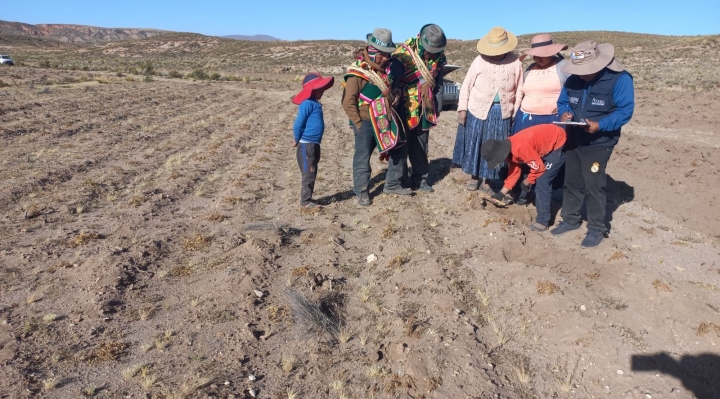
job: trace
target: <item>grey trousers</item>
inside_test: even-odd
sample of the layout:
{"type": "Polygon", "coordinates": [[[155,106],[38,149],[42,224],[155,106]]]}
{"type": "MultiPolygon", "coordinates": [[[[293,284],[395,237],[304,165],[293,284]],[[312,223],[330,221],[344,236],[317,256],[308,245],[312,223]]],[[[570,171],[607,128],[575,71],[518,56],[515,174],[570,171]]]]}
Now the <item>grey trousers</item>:
{"type": "Polygon", "coordinates": [[[305,206],[311,203],[312,196],[317,174],[317,169],[321,154],[320,144],[306,143],[298,143],[296,150],[296,158],[302,175],[300,195],[300,202],[301,206],[305,206]]]}
{"type": "MultiPolygon", "coordinates": [[[[376,141],[374,131],[370,121],[363,121],[362,125],[360,129],[353,127],[355,138],[355,150],[353,158],[353,190],[354,194],[358,195],[369,190],[370,180],[372,171],[370,161],[372,155],[376,147],[376,141]]],[[[401,181],[406,164],[407,152],[407,145],[403,145],[389,151],[388,168],[385,179],[385,188],[390,190],[401,188],[401,181]]]]}

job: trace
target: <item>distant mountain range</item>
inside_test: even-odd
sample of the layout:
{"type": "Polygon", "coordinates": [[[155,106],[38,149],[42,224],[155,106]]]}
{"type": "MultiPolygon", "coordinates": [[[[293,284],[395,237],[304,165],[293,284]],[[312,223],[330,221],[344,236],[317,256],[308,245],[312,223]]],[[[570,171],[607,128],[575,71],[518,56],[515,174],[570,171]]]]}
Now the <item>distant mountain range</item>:
{"type": "Polygon", "coordinates": [[[223,38],[233,39],[237,40],[258,41],[282,41],[282,39],[267,35],[255,34],[257,35],[234,35],[220,36],[223,38]]]}
{"type": "Polygon", "coordinates": [[[65,24],[39,24],[35,25],[17,22],[0,21],[0,35],[11,35],[33,37],[44,39],[49,39],[65,43],[70,43],[77,44],[111,42],[115,41],[146,38],[164,33],[165,31],[154,29],[120,28],[105,28],[79,25],[65,24]]]}
{"type": "MultiPolygon", "coordinates": [[[[159,35],[168,32],[157,29],[121,28],[107,28],[68,24],[30,24],[18,22],[0,21],[0,35],[9,35],[40,39],[47,39],[62,43],[81,44],[103,43],[146,38],[159,35]]],[[[268,35],[229,35],[222,38],[241,40],[256,41],[280,41],[282,40],[268,35]]]]}

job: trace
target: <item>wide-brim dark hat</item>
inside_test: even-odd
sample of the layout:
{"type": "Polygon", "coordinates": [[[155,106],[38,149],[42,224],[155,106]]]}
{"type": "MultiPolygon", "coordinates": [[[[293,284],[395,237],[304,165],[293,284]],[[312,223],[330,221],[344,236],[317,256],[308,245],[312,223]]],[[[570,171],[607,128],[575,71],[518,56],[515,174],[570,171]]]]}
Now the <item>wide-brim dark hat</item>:
{"type": "Polygon", "coordinates": [[[373,32],[366,35],[367,43],[374,48],[379,51],[385,53],[393,53],[397,47],[394,43],[392,39],[392,34],[391,30],[382,28],[376,28],[373,32]]]}
{"type": "Polygon", "coordinates": [[[306,75],[303,81],[303,88],[292,100],[293,104],[300,105],[304,101],[308,99],[312,96],[312,91],[320,89],[325,90],[333,86],[334,82],[334,77],[323,77],[318,73],[313,72],[306,75]]]}
{"type": "Polygon", "coordinates": [[[509,140],[488,139],[481,144],[481,156],[486,160],[489,169],[495,169],[505,161],[511,150],[511,144],[509,140]]]}
{"type": "Polygon", "coordinates": [[[427,24],[420,29],[420,40],[424,49],[431,53],[438,53],[443,52],[447,44],[447,40],[443,30],[437,24],[427,24]]]}

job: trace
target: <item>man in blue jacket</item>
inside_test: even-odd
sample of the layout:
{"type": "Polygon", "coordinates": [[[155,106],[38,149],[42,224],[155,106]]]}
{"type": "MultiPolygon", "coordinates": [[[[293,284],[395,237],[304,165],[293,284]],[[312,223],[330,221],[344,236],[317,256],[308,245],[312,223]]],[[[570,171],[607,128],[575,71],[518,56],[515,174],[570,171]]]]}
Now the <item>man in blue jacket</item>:
{"type": "Polygon", "coordinates": [[[563,122],[584,122],[584,125],[568,125],[567,132],[565,178],[563,190],[562,222],[550,232],[555,236],[580,228],[580,211],[584,201],[587,208],[588,230],[581,247],[596,247],[607,235],[606,210],[606,165],[621,134],[621,127],[629,122],[634,110],[634,93],[632,77],[614,56],[614,47],[610,44],[599,44],[594,41],[584,41],[570,50],[571,61],[562,67],[562,71],[573,75],[565,82],[558,100],[558,111],[563,122]]]}

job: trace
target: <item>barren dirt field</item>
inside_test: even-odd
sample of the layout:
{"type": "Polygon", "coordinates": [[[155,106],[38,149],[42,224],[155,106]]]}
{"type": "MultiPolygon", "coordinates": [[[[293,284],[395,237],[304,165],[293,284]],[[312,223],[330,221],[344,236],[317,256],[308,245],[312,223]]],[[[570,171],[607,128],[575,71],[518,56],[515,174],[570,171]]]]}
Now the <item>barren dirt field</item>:
{"type": "Polygon", "coordinates": [[[353,138],[340,104],[339,84],[323,97],[326,126],[315,196],[325,207],[300,211],[298,203],[300,177],[291,142],[296,107],[289,100],[301,86],[289,75],[248,82],[204,82],[157,78],[150,82],[129,82],[115,74],[16,67],[0,69],[0,158],[0,398],[340,398],[720,398],[720,92],[637,91],[637,111],[609,162],[611,234],[597,249],[580,249],[584,229],[560,238],[523,229],[534,216],[533,206],[498,209],[464,190],[466,176],[450,164],[457,114],[447,111],[431,134],[431,179],[437,192],[404,198],[382,195],[384,166],[373,156],[373,206],[359,209],[351,193],[353,138]]]}

